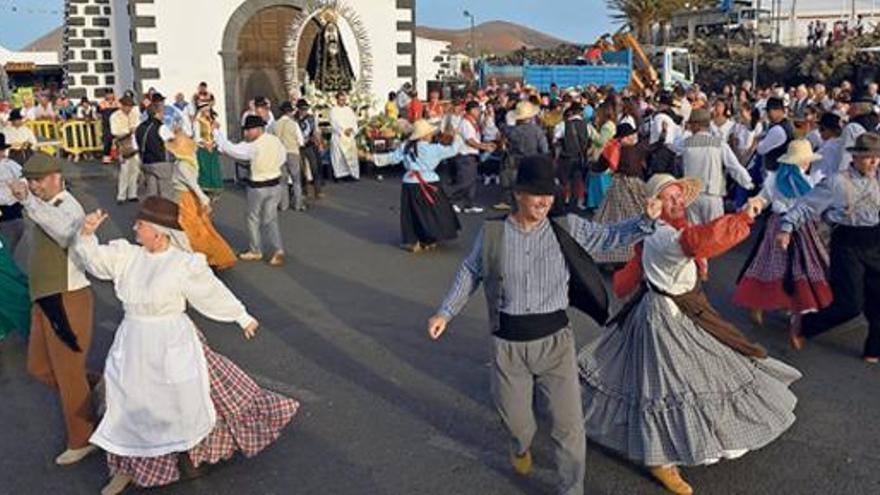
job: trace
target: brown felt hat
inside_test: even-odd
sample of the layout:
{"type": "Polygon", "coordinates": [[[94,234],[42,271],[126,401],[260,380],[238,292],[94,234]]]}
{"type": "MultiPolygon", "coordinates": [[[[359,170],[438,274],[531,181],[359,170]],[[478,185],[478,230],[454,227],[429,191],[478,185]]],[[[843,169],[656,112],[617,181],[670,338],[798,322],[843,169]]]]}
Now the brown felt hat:
{"type": "Polygon", "coordinates": [[[136,219],[172,229],[179,230],[183,230],[178,222],[179,212],[178,205],[172,201],[158,196],[150,196],[144,200],[138,213],[136,219]]]}
{"type": "Polygon", "coordinates": [[[867,132],[858,136],[855,142],[855,146],[846,148],[846,151],[850,152],[853,156],[865,155],[880,156],[880,134],[873,132],[867,132]]]}
{"type": "Polygon", "coordinates": [[[25,163],[22,168],[22,176],[26,179],[39,179],[48,175],[62,172],[62,163],[60,159],[41,152],[36,152],[25,163]]]}

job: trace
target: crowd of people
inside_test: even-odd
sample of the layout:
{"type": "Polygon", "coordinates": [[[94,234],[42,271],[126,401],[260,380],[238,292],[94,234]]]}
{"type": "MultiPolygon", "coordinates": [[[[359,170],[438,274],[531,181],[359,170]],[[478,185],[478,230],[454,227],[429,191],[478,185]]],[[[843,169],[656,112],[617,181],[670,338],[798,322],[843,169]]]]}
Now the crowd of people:
{"type": "Polygon", "coordinates": [[[868,32],[873,30],[875,26],[869,26],[864,15],[860,14],[854,20],[848,19],[843,19],[835,20],[829,29],[828,22],[820,20],[811,21],[808,25],[807,30],[807,43],[809,47],[818,48],[832,46],[843,41],[859,37],[868,32]]]}
{"type": "Polygon", "coordinates": [[[61,160],[32,150],[21,122],[30,110],[12,109],[0,140],[0,337],[15,329],[29,337],[28,371],[60,393],[68,446],[55,462],[70,465],[103,448],[112,478],[102,493],[112,495],[132,484],[145,487],[169,484],[184,475],[178,465],[218,462],[239,450],[250,457],[275,440],[297,411],[297,401],[259,388],[240,368],[214,351],[184,311],[188,305],[213,320],[237,323],[249,339],[259,324],[217,276],[239,262],[286,263],[278,211],[304,209],[319,198],[326,164],[334,179],[359,180],[362,161],[402,163],[401,246],[412,253],[429,251],[459,236],[459,214],[480,215],[488,205],[505,216],[486,220],[427,331],[437,340],[482,283],[486,293],[493,352],[491,367],[492,398],[510,437],[510,462],[524,476],[532,470],[530,447],[536,431],[532,399],[536,389],[547,401],[562,494],[583,494],[588,437],[646,468],[670,493],[693,493],[678,467],[704,465],[740,457],[773,441],[793,424],[796,399],[789,387],[801,374],[770,356],[713,308],[704,291],[713,260],[754,235],[755,244],[736,283],[733,299],[760,326],[767,311],[788,311],[790,346],[800,351],[810,339],[864,313],[869,327],[861,358],[870,365],[880,363],[880,315],[868,301],[880,292],[880,145],[877,85],[754,86],[748,81],[707,93],[697,85],[639,93],[592,85],[543,92],[522,83],[503,85],[494,80],[449,102],[433,91],[423,103],[411,86],[390,94],[383,111],[408,131],[400,148],[384,154],[367,154],[358,144],[359,121],[344,92],[337,94],[325,131],[305,100],[280,102],[277,119],[266,97],[255,98],[241,119],[243,142],[232,142],[218,123],[211,94],[203,82],[193,97],[169,104],[153,89],[138,101],[126,93],[107,112],[108,134],[118,168],[117,203],[139,202],[135,244],[120,239],[101,244],[95,233],[108,214],[101,209],[87,214],[65,185],[61,160]],[[125,312],[101,378],[86,374],[84,357],[91,342],[94,305],[88,276],[111,281],[125,312]],[[235,252],[213,223],[212,210],[225,186],[220,155],[234,159],[247,169],[246,187],[248,245],[235,252]],[[566,310],[571,304],[607,328],[601,337],[577,352],[566,310]],[[31,220],[31,262],[25,273],[13,262],[28,216],[31,220]],[[612,317],[600,267],[612,269],[614,295],[627,303],[612,317]],[[106,410],[98,418],[89,399],[98,380],[106,391],[106,410]]]}

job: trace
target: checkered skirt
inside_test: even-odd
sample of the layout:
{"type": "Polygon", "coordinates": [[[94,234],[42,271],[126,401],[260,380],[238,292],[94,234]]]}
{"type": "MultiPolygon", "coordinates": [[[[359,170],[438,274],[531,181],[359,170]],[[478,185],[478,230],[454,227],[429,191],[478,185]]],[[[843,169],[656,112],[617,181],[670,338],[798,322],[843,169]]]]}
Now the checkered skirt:
{"type": "MultiPolygon", "coordinates": [[[[210,379],[210,395],[217,413],[217,419],[214,429],[204,440],[186,453],[194,466],[204,463],[214,463],[228,459],[239,449],[247,458],[255,455],[278,438],[282,430],[291,420],[298,410],[299,403],[295,400],[261,388],[240,368],[227,358],[215,352],[209,347],[203,334],[198,331],[206,358],[210,379]]],[[[110,474],[124,473],[132,476],[135,484],[141,487],[151,487],[169,484],[180,479],[178,452],[156,457],[126,457],[107,453],[107,458],[110,474]]]]}
{"type": "MultiPolygon", "coordinates": [[[[615,174],[594,219],[596,222],[606,224],[614,223],[629,219],[640,214],[644,211],[647,196],[645,183],[639,178],[615,174]]],[[[630,245],[608,251],[593,253],[592,256],[597,263],[626,263],[633,255],[633,249],[630,245]]]]}
{"type": "Polygon", "coordinates": [[[790,248],[791,252],[780,249],[776,244],[776,237],[781,231],[781,216],[774,213],[768,219],[764,235],[754,257],[745,271],[734,292],[733,299],[734,303],[747,308],[765,310],[786,309],[802,312],[814,311],[830,305],[832,298],[832,293],[826,277],[829,269],[829,254],[820,235],[816,221],[809,221],[794,233],[790,248]],[[794,256],[791,260],[791,280],[793,284],[787,290],[784,282],[789,261],[789,256],[794,256]]]}

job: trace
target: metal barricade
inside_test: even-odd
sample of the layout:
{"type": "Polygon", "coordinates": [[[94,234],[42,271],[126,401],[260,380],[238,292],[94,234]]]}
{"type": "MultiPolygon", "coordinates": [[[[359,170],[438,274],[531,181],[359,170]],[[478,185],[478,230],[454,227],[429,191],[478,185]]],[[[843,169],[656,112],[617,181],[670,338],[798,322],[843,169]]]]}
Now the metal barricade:
{"type": "Polygon", "coordinates": [[[79,161],[84,153],[99,153],[103,151],[102,132],[101,121],[68,121],[61,126],[61,145],[65,153],[73,156],[75,161],[79,161]]]}
{"type": "Polygon", "coordinates": [[[61,146],[60,129],[57,122],[50,120],[29,120],[24,123],[34,134],[37,140],[36,149],[50,155],[56,155],[61,146]]]}

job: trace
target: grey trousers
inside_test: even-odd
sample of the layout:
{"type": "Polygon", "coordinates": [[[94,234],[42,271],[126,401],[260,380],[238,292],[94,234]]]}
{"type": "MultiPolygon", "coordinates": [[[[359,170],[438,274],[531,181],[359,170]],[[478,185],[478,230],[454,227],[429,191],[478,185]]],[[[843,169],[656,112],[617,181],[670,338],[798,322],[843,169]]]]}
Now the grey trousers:
{"type": "Polygon", "coordinates": [[[264,253],[261,232],[265,231],[267,239],[267,244],[270,249],[268,254],[273,254],[284,251],[282,243],[278,218],[278,211],[281,198],[281,191],[278,186],[257,188],[247,187],[247,203],[248,207],[247,224],[249,239],[249,248],[251,252],[264,253]]]}
{"type": "Polygon", "coordinates": [[[152,196],[159,196],[174,201],[176,197],[176,193],[173,184],[173,178],[174,164],[170,162],[157,162],[148,164],[142,164],[141,169],[144,176],[144,187],[143,196],[147,197],[152,196]]]}
{"type": "Polygon", "coordinates": [[[560,478],[559,493],[567,495],[583,495],[586,461],[586,440],[574,341],[571,330],[567,328],[552,335],[534,341],[520,342],[509,341],[494,337],[494,354],[491,380],[492,396],[501,418],[511,435],[511,450],[520,455],[530,448],[537,427],[533,410],[533,400],[535,389],[543,398],[551,420],[551,438],[554,444],[557,469],[560,478]]]}
{"type": "Polygon", "coordinates": [[[304,200],[302,186],[301,166],[302,162],[299,154],[288,153],[286,163],[282,168],[281,197],[280,206],[281,210],[285,210],[289,209],[292,195],[293,203],[293,207],[298,210],[304,207],[304,200]],[[292,192],[288,191],[288,178],[292,184],[292,192]]]}
{"type": "Polygon", "coordinates": [[[140,159],[138,155],[134,155],[127,159],[121,159],[118,176],[117,193],[117,201],[123,201],[138,198],[138,181],[140,173],[140,159]]]}
{"type": "Polygon", "coordinates": [[[699,197],[687,208],[687,217],[689,222],[696,225],[708,223],[724,215],[724,209],[723,198],[720,196],[713,196],[702,192],[699,197]]]}

